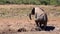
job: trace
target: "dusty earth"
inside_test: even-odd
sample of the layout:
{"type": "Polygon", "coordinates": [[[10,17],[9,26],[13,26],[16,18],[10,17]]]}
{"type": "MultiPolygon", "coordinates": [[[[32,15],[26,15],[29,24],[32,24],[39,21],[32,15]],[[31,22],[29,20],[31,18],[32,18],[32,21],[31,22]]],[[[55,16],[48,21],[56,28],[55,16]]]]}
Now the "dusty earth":
{"type": "Polygon", "coordinates": [[[46,31],[42,30],[44,31],[40,31],[37,29],[36,31],[36,26],[34,20],[30,20],[25,18],[23,19],[10,18],[6,19],[8,18],[0,18],[0,33],[3,34],[60,34],[60,18],[50,18],[47,25],[46,31]],[[19,30],[19,31],[18,32],[18,30],[19,30]]]}
{"type": "MultiPolygon", "coordinates": [[[[40,29],[36,27],[36,25],[34,19],[30,20],[28,16],[27,17],[23,17],[23,18],[0,18],[0,34],[60,34],[60,17],[48,17],[48,23],[44,32],[44,30],[40,31],[40,29]]],[[[5,8],[3,7],[4,5],[3,6],[1,5],[2,8],[5,8]]],[[[6,7],[5,7],[6,8],[6,7]]]]}

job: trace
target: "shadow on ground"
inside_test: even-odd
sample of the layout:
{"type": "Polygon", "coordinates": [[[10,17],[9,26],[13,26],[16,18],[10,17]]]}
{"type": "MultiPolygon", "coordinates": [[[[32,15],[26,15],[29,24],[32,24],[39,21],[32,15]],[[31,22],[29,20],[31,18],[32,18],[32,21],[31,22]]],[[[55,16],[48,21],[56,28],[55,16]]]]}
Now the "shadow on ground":
{"type": "Polygon", "coordinates": [[[46,26],[45,31],[49,31],[52,30],[52,31],[56,28],[53,26],[46,26]]]}
{"type": "Polygon", "coordinates": [[[44,29],[44,31],[52,31],[56,28],[53,26],[46,26],[45,30],[44,28],[42,28],[45,26],[43,26],[41,27],[40,27],[35,30],[40,31],[41,31],[41,28],[43,30],[44,29]]]}
{"type": "MultiPolygon", "coordinates": [[[[34,28],[31,30],[29,31],[43,31],[41,30],[46,31],[52,31],[56,28],[53,26],[46,26],[45,30],[43,25],[42,27],[38,27],[34,28]]],[[[27,32],[28,30],[24,28],[20,28],[19,30],[18,28],[18,32],[27,32]]]]}

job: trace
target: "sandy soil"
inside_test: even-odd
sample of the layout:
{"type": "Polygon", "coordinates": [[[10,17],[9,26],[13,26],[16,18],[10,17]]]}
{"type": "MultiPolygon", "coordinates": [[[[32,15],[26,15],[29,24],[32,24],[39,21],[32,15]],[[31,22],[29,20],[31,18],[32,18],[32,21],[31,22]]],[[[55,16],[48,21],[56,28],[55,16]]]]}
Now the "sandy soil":
{"type": "Polygon", "coordinates": [[[60,18],[49,18],[48,24],[47,24],[47,28],[46,31],[39,31],[39,30],[35,30],[36,27],[36,24],[35,24],[34,20],[29,20],[30,19],[24,18],[24,19],[18,19],[18,18],[0,18],[0,32],[1,32],[1,34],[60,34],[59,32],[60,32],[60,18]],[[19,29],[22,29],[22,30],[19,30],[19,29]],[[19,31],[18,31],[19,30],[19,31]]]}

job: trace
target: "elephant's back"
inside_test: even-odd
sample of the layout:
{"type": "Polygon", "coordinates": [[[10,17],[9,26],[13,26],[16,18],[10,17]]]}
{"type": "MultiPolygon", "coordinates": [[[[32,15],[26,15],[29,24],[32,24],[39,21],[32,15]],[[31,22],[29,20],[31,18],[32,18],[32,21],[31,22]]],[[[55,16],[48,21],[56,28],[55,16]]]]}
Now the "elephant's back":
{"type": "Polygon", "coordinates": [[[39,14],[43,14],[45,12],[43,11],[38,7],[35,7],[35,14],[36,12],[39,16],[39,14]]]}

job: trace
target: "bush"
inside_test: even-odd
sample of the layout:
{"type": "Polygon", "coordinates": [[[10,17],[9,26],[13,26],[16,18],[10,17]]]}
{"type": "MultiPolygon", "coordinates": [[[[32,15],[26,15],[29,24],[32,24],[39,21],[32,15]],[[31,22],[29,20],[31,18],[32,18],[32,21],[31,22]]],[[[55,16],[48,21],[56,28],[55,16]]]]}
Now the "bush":
{"type": "Polygon", "coordinates": [[[41,5],[39,4],[48,5],[60,5],[60,0],[0,0],[0,4],[30,4],[41,5]]]}

